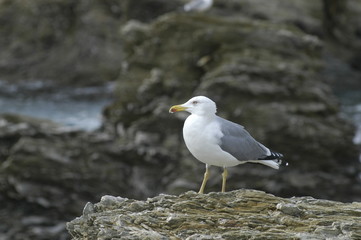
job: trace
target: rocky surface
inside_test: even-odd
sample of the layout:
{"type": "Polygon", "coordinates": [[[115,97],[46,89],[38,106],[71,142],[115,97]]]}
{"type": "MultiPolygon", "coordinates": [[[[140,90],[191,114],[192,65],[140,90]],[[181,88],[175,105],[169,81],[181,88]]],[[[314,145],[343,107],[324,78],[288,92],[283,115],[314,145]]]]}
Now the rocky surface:
{"type": "Polygon", "coordinates": [[[25,3],[21,1],[0,1],[0,32],[3,37],[0,38],[0,59],[1,79],[8,82],[28,82],[32,80],[40,80],[44,82],[46,87],[51,88],[58,85],[65,86],[70,84],[84,86],[103,83],[115,78],[119,69],[117,62],[121,60],[122,52],[117,35],[114,31],[119,24],[115,13],[111,11],[113,3],[101,3],[101,1],[74,1],[70,0],[58,1],[37,0],[25,3]]]}
{"type": "Polygon", "coordinates": [[[153,198],[149,198],[145,201],[141,201],[119,197],[109,196],[103,196],[100,202],[95,204],[88,203],[84,209],[83,215],[68,223],[67,227],[73,239],[140,239],[198,239],[320,239],[340,239],[349,240],[361,238],[361,232],[360,211],[361,203],[357,202],[347,204],[333,201],[316,199],[308,197],[281,198],[264,192],[252,190],[238,190],[226,193],[213,193],[202,195],[192,192],[187,192],[178,196],[162,194],[153,198]]]}
{"type": "Polygon", "coordinates": [[[25,3],[19,0],[5,0],[0,2],[0,79],[9,83],[20,82],[41,81],[46,89],[52,89],[58,86],[85,86],[102,84],[116,78],[121,67],[120,63],[123,58],[122,42],[118,30],[121,24],[128,19],[136,19],[144,21],[149,21],[160,14],[177,9],[182,4],[178,1],[154,0],[140,0],[136,2],[127,0],[121,1],[82,0],[78,1],[68,0],[57,1],[39,0],[25,3]]]}
{"type": "Polygon", "coordinates": [[[86,202],[95,200],[106,194],[116,194],[123,193],[128,196],[136,198],[143,198],[162,191],[164,187],[164,174],[166,166],[162,167],[160,157],[158,162],[150,162],[140,157],[142,154],[122,146],[115,140],[106,134],[98,132],[89,133],[65,128],[49,121],[16,115],[6,114],[0,116],[0,223],[0,238],[5,240],[40,239],[66,239],[65,222],[71,220],[80,213],[82,207],[86,202]]]}

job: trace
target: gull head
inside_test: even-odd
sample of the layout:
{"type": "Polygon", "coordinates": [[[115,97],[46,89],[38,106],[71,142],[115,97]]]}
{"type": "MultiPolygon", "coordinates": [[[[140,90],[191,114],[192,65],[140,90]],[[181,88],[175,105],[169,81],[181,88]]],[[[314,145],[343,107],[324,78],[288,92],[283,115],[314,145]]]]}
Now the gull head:
{"type": "Polygon", "coordinates": [[[216,106],[215,102],[208,98],[204,96],[196,96],[187,101],[186,103],[172,106],[169,110],[170,113],[172,113],[180,111],[186,111],[192,114],[199,115],[199,116],[214,115],[216,112],[216,106]]]}

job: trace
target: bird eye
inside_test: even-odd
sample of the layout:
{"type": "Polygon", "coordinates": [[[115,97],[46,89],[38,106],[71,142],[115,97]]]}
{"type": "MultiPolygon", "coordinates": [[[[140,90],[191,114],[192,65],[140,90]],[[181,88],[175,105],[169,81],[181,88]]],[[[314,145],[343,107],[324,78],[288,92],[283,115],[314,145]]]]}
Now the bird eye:
{"type": "Polygon", "coordinates": [[[193,105],[197,105],[198,103],[198,101],[193,101],[192,103],[193,105]]]}

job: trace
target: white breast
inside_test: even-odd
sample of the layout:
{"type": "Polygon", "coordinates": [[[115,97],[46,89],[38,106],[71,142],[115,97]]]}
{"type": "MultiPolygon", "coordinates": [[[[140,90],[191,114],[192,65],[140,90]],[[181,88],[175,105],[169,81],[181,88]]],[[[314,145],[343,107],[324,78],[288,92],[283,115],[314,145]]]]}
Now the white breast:
{"type": "Polygon", "coordinates": [[[222,167],[229,167],[237,165],[242,163],[235,158],[231,155],[224,151],[220,148],[219,143],[220,139],[223,135],[220,129],[219,123],[212,118],[203,117],[192,114],[186,120],[184,124],[183,131],[183,136],[187,147],[194,157],[200,161],[206,164],[211,165],[222,167]]]}

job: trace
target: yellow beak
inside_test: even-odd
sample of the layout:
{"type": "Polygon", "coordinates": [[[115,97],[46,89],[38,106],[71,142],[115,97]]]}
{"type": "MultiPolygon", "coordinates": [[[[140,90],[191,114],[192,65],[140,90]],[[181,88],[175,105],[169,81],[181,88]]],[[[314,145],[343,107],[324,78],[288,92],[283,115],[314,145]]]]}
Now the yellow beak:
{"type": "Polygon", "coordinates": [[[172,106],[169,110],[170,113],[172,113],[180,111],[184,111],[188,108],[181,106],[183,105],[176,105],[172,106]]]}

